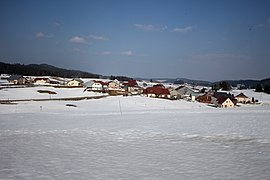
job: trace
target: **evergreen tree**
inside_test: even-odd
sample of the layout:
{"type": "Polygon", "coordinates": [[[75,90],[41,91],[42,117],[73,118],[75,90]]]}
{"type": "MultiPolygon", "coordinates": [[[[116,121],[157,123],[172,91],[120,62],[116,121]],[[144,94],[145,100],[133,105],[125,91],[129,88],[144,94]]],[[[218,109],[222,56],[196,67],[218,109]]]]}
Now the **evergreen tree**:
{"type": "Polygon", "coordinates": [[[230,91],[231,90],[231,86],[228,82],[224,81],[220,83],[220,88],[221,86],[222,90],[226,91],[230,91]]]}
{"type": "Polygon", "coordinates": [[[268,94],[270,94],[270,85],[265,85],[264,88],[264,92],[268,94]]]}
{"type": "Polygon", "coordinates": [[[255,92],[263,92],[263,90],[261,84],[257,84],[255,92]]]}
{"type": "Polygon", "coordinates": [[[219,84],[214,83],[216,84],[212,85],[212,90],[215,91],[219,90],[220,88],[219,84]]]}

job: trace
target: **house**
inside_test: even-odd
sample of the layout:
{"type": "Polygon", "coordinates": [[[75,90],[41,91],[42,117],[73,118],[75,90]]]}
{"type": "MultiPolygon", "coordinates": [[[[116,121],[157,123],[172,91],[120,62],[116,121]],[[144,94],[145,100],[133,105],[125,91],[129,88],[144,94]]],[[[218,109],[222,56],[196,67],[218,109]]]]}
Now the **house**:
{"type": "Polygon", "coordinates": [[[136,80],[130,80],[127,82],[123,83],[124,86],[131,87],[138,87],[138,85],[136,80]]]}
{"type": "Polygon", "coordinates": [[[11,83],[17,85],[22,85],[27,83],[27,79],[21,75],[11,75],[8,79],[9,83],[11,83]]]}
{"type": "Polygon", "coordinates": [[[180,99],[181,97],[180,93],[173,88],[171,87],[169,88],[168,89],[170,93],[170,98],[173,100],[180,99]]]}
{"type": "Polygon", "coordinates": [[[123,87],[127,93],[127,95],[137,95],[143,93],[143,89],[140,87],[138,85],[136,80],[130,80],[127,82],[123,83],[123,87]]]}
{"type": "Polygon", "coordinates": [[[198,91],[196,91],[186,86],[181,86],[175,89],[179,94],[180,94],[181,98],[185,99],[186,97],[187,99],[193,96],[195,96],[195,98],[203,94],[198,91]]]}
{"type": "Polygon", "coordinates": [[[103,91],[107,89],[108,87],[108,83],[101,81],[91,80],[85,83],[84,82],[84,86],[87,87],[85,88],[91,91],[103,91]]]}
{"type": "Polygon", "coordinates": [[[67,85],[71,87],[81,87],[83,85],[83,81],[79,79],[73,79],[67,82],[69,83],[67,85]]]}
{"type": "Polygon", "coordinates": [[[245,95],[245,94],[241,92],[241,93],[236,96],[235,95],[235,99],[236,99],[238,103],[243,103],[244,104],[252,102],[251,101],[251,99],[245,95]]]}
{"type": "Polygon", "coordinates": [[[33,82],[34,80],[34,83],[39,84],[43,84],[50,83],[50,79],[48,78],[41,77],[39,78],[34,78],[33,82]]]}
{"type": "MultiPolygon", "coordinates": [[[[235,105],[237,104],[237,100],[234,97],[234,95],[227,92],[214,92],[213,96],[211,98],[211,103],[215,105],[220,106],[222,100],[229,98],[234,104],[235,105]]],[[[229,107],[228,104],[227,107],[229,107]]]]}
{"type": "Polygon", "coordinates": [[[64,78],[56,77],[50,77],[50,84],[59,85],[65,85],[66,84],[66,80],[64,78]]]}
{"type": "Polygon", "coordinates": [[[215,105],[218,107],[225,108],[231,108],[235,106],[236,104],[235,100],[232,99],[228,97],[227,97],[222,96],[218,98],[215,105]]]}
{"type": "Polygon", "coordinates": [[[212,95],[209,93],[204,93],[206,94],[197,97],[196,100],[201,103],[205,103],[210,104],[212,99],[212,95]]]}
{"type": "Polygon", "coordinates": [[[108,82],[99,81],[95,81],[95,83],[101,84],[103,89],[103,90],[107,90],[108,88],[108,82]]]}
{"type": "Polygon", "coordinates": [[[171,98],[169,90],[166,88],[156,86],[154,87],[149,87],[144,90],[144,94],[148,97],[166,98],[169,99],[171,98]]]}
{"type": "Polygon", "coordinates": [[[157,97],[154,90],[154,87],[149,87],[143,90],[145,91],[143,92],[145,96],[150,97],[157,97]]]}
{"type": "Polygon", "coordinates": [[[127,92],[123,89],[109,89],[105,91],[111,96],[115,96],[120,95],[127,96],[127,92]]]}
{"type": "Polygon", "coordinates": [[[120,84],[120,83],[116,78],[115,80],[108,83],[108,89],[121,89],[120,84]]]}

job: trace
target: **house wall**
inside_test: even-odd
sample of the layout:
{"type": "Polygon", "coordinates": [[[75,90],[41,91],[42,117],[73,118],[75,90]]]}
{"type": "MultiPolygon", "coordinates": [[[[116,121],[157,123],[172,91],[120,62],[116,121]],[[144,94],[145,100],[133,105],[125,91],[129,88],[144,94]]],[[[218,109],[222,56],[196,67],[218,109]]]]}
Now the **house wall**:
{"type": "Polygon", "coordinates": [[[70,81],[68,82],[68,86],[81,86],[81,83],[75,80],[70,81]]]}
{"type": "Polygon", "coordinates": [[[18,80],[14,80],[10,82],[17,85],[22,85],[26,83],[26,79],[24,78],[19,78],[18,80]]]}
{"type": "Polygon", "coordinates": [[[34,83],[42,84],[47,83],[47,80],[45,80],[41,79],[43,80],[38,80],[34,83]]]}
{"type": "Polygon", "coordinates": [[[110,88],[115,89],[119,89],[120,88],[120,84],[115,82],[110,82],[108,86],[110,88]]]}
{"type": "Polygon", "coordinates": [[[203,103],[209,103],[207,104],[211,103],[211,102],[212,99],[210,95],[202,95],[204,96],[199,96],[197,99],[198,102],[203,103]]]}
{"type": "Polygon", "coordinates": [[[180,93],[174,90],[173,90],[169,92],[171,93],[170,94],[171,98],[175,99],[179,99],[181,97],[180,93]]]}
{"type": "Polygon", "coordinates": [[[184,87],[182,88],[177,90],[177,91],[181,96],[182,97],[184,98],[187,94],[189,97],[189,95],[193,95],[193,96],[197,97],[203,94],[201,93],[195,92],[189,88],[188,87],[184,87]]]}
{"type": "Polygon", "coordinates": [[[252,101],[248,98],[242,97],[237,97],[236,96],[237,102],[242,103],[247,103],[252,101]]]}
{"type": "Polygon", "coordinates": [[[234,104],[229,98],[221,104],[220,107],[225,108],[235,107],[234,106],[234,104]]]}
{"type": "Polygon", "coordinates": [[[163,94],[158,97],[165,98],[170,98],[170,95],[167,95],[163,94]]]}
{"type": "Polygon", "coordinates": [[[156,97],[156,95],[154,94],[147,94],[147,97],[156,97]]]}
{"type": "Polygon", "coordinates": [[[103,90],[102,85],[99,83],[94,83],[92,86],[92,90],[103,90]]]}
{"type": "Polygon", "coordinates": [[[131,95],[136,95],[144,93],[142,92],[144,91],[140,88],[136,87],[127,87],[128,94],[129,93],[133,94],[131,95]]]}

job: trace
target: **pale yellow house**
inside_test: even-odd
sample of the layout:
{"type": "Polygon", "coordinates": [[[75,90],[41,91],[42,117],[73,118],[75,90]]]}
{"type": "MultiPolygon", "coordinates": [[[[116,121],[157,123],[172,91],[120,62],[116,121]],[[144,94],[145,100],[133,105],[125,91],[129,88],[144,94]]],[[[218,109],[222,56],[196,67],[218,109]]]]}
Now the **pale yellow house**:
{"type": "Polygon", "coordinates": [[[108,88],[111,89],[121,89],[120,84],[121,83],[117,80],[115,80],[108,83],[108,88]]]}
{"type": "Polygon", "coordinates": [[[242,93],[241,93],[238,95],[234,97],[236,98],[238,103],[243,103],[244,104],[252,102],[251,101],[251,99],[244,94],[242,93]]]}
{"type": "Polygon", "coordinates": [[[50,82],[49,78],[35,78],[34,81],[34,83],[39,84],[41,84],[50,83],[50,82]]]}
{"type": "Polygon", "coordinates": [[[70,86],[75,87],[79,87],[83,85],[83,81],[79,79],[72,79],[70,82],[69,80],[67,85],[70,86]]]}
{"type": "Polygon", "coordinates": [[[215,104],[219,107],[224,108],[231,108],[235,106],[235,104],[232,99],[231,99],[228,97],[221,97],[216,100],[217,104],[215,104]]]}

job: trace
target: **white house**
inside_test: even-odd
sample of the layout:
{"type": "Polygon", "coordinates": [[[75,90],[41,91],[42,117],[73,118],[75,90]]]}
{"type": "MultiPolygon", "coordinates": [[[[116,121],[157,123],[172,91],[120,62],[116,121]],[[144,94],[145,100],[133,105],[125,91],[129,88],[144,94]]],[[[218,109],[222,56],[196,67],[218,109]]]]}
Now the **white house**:
{"type": "Polygon", "coordinates": [[[91,80],[87,82],[83,85],[88,89],[94,91],[102,91],[107,89],[108,85],[107,83],[101,81],[91,80]]]}

